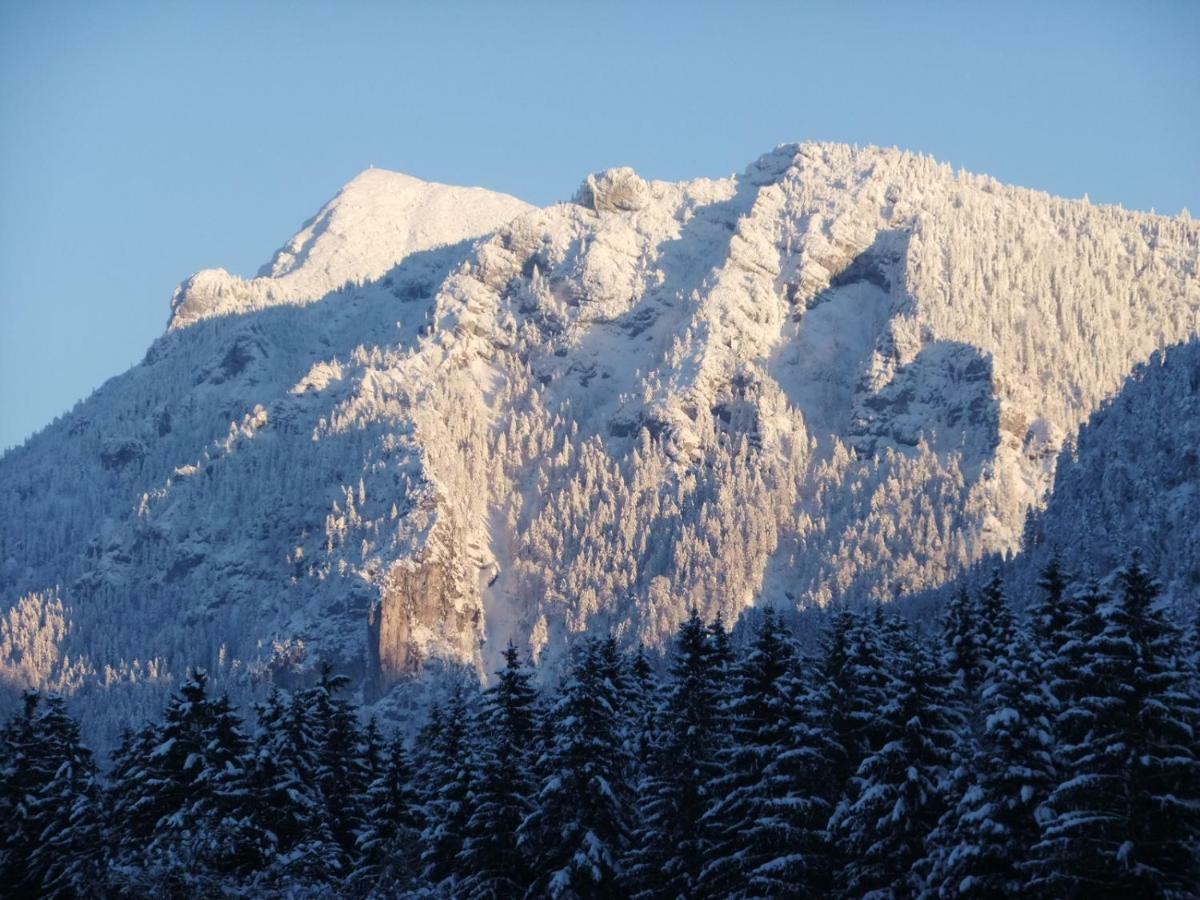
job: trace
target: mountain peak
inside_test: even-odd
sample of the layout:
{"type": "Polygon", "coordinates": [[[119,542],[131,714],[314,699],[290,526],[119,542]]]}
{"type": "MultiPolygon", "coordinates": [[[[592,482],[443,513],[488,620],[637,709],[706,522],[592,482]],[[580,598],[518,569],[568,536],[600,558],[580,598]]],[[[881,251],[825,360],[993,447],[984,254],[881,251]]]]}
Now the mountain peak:
{"type": "Polygon", "coordinates": [[[387,184],[408,184],[414,186],[420,186],[430,183],[409,174],[372,165],[363,170],[344,185],[340,194],[354,188],[371,189],[375,186],[387,184]]]}
{"type": "Polygon", "coordinates": [[[347,285],[379,279],[408,256],[481,237],[533,207],[514,197],[478,187],[460,187],[427,182],[407,174],[371,167],[354,177],[263,266],[254,279],[243,279],[219,269],[202,270],[189,278],[174,293],[169,331],[181,328],[207,317],[243,312],[280,304],[313,302],[347,285]]]}

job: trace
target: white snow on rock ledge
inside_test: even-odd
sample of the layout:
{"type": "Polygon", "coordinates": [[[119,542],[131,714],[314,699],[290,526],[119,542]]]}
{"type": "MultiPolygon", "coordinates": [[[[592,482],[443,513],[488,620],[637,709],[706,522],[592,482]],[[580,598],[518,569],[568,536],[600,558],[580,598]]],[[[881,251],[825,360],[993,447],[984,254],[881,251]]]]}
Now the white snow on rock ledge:
{"type": "Polygon", "coordinates": [[[348,284],[379,279],[408,255],[484,236],[533,207],[514,197],[480,188],[448,186],[373,167],[354,178],[275,254],[254,279],[244,279],[219,268],[200,271],[183,282],[173,296],[169,331],[182,328],[208,317],[249,311],[279,304],[312,302],[348,284]]]}

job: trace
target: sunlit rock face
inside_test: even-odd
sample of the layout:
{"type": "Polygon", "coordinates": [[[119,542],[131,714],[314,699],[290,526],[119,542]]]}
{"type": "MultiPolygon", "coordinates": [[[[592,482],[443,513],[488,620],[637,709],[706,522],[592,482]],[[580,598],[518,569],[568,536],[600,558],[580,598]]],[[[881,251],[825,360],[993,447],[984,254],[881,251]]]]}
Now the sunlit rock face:
{"type": "Polygon", "coordinates": [[[140,362],[0,462],[0,597],[9,609],[0,634],[0,664],[9,693],[30,684],[91,693],[125,709],[151,707],[186,665],[207,665],[231,690],[251,692],[329,658],[378,698],[433,659],[487,667],[507,640],[552,661],[582,632],[600,629],[658,645],[692,606],[733,620],[751,603],[788,606],[897,597],[946,582],[988,552],[1019,549],[1028,512],[1044,503],[1061,450],[1143,359],[1200,331],[1200,228],[1195,223],[1048,197],[897,151],[808,143],[777,148],[734,177],[667,184],[618,168],[588,177],[572,202],[540,209],[479,189],[449,188],[374,169],[353,180],[251,280],[207,269],[177,290],[169,329],[140,362]]]}

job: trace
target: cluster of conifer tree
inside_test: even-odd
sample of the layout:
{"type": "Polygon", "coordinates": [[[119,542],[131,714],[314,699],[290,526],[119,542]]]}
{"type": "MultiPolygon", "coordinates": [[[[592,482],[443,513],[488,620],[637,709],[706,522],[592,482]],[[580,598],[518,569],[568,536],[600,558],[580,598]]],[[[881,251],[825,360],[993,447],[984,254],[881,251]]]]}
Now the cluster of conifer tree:
{"type": "Polygon", "coordinates": [[[103,777],[59,697],[31,694],[2,731],[0,883],[10,896],[261,896],[646,897],[1195,897],[1200,878],[1200,705],[1195,640],[1156,605],[1157,584],[1136,556],[1105,585],[1071,582],[1052,561],[1020,617],[1010,608],[998,573],[974,596],[963,590],[947,606],[939,629],[924,636],[884,608],[831,610],[816,650],[802,654],[780,615],[764,609],[744,636],[693,614],[681,625],[664,659],[623,651],[612,637],[582,639],[555,687],[544,687],[512,646],[489,688],[459,683],[431,705],[419,734],[387,736],[342,695],[346,680],[325,668],[313,687],[273,694],[257,707],[254,728],[194,670],[157,721],[127,736],[103,777]]]}

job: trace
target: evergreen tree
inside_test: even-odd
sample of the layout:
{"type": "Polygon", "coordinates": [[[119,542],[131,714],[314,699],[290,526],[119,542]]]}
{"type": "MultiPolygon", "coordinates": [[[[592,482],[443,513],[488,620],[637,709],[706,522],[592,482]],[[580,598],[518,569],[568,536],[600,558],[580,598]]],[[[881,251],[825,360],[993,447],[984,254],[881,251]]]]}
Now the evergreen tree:
{"type": "Polygon", "coordinates": [[[243,720],[233,707],[227,695],[212,701],[210,711],[211,719],[200,781],[206,785],[206,794],[197,807],[197,821],[204,823],[196,829],[194,844],[196,862],[219,878],[227,873],[240,879],[262,868],[274,849],[274,836],[260,808],[254,789],[254,773],[255,757],[253,743],[245,734],[243,720]]]}
{"type": "Polygon", "coordinates": [[[961,588],[951,597],[942,620],[942,636],[944,659],[944,667],[951,678],[958,680],[967,695],[973,695],[981,685],[984,675],[978,610],[965,588],[961,588]]]}
{"type": "Polygon", "coordinates": [[[592,638],[581,642],[551,712],[556,732],[543,754],[543,777],[533,810],[519,828],[519,841],[529,849],[535,880],[530,894],[538,896],[592,898],[621,896],[621,862],[629,841],[632,791],[627,779],[631,767],[627,749],[620,737],[620,699],[605,662],[603,641],[592,638]]]}
{"type": "MultiPolygon", "coordinates": [[[[1109,617],[1114,639],[1127,635],[1133,646],[1134,674],[1129,699],[1136,709],[1130,753],[1133,807],[1130,817],[1135,828],[1123,860],[1141,890],[1180,896],[1190,889],[1200,891],[1200,699],[1194,670],[1188,661],[1182,631],[1170,620],[1159,602],[1161,587],[1135,553],[1117,575],[1118,598],[1109,617]]],[[[1119,735],[1109,746],[1116,748],[1119,735]]]]}
{"type": "Polygon", "coordinates": [[[893,733],[886,718],[881,712],[890,701],[895,699],[900,666],[897,660],[888,658],[886,638],[879,626],[881,621],[865,615],[855,616],[853,627],[850,632],[841,684],[846,702],[844,727],[846,732],[837,736],[847,750],[852,773],[865,758],[883,746],[893,733]]]}
{"type": "MultiPolygon", "coordinates": [[[[820,660],[801,666],[798,691],[799,716],[793,727],[791,746],[768,764],[768,775],[777,768],[789,773],[795,785],[794,797],[774,802],[797,832],[795,845],[803,855],[803,869],[799,873],[799,887],[804,894],[811,896],[828,896],[833,889],[833,873],[841,859],[830,839],[828,823],[842,794],[845,783],[838,777],[846,771],[846,750],[833,719],[834,704],[832,697],[837,688],[828,684],[822,677],[820,660]]],[[[776,883],[767,893],[781,894],[778,872],[768,864],[755,872],[756,880],[770,879],[776,883]]],[[[793,866],[784,871],[795,872],[797,867],[793,866]]]]}
{"type": "Polygon", "coordinates": [[[1200,606],[1193,612],[1183,631],[1183,645],[1182,654],[1195,685],[1200,691],[1200,606]]]}
{"type": "Polygon", "coordinates": [[[67,898],[91,894],[103,888],[106,871],[105,821],[97,769],[90,751],[81,744],[78,724],[67,714],[62,696],[50,695],[38,717],[39,746],[44,757],[55,768],[54,775],[32,798],[32,812],[39,834],[39,840],[31,855],[30,868],[39,875],[42,896],[67,898]]]}
{"type": "Polygon", "coordinates": [[[113,756],[113,767],[109,777],[107,807],[113,820],[120,823],[110,841],[111,867],[117,874],[135,872],[142,852],[153,836],[158,818],[158,812],[148,800],[146,782],[151,755],[160,742],[158,726],[148,721],[137,731],[126,731],[113,756]]]}
{"type": "Polygon", "coordinates": [[[36,897],[40,888],[40,880],[29,868],[30,857],[39,840],[38,825],[32,814],[30,799],[49,782],[53,774],[41,753],[40,742],[36,721],[42,698],[37,691],[26,691],[23,696],[22,708],[8,720],[0,737],[0,854],[0,878],[14,897],[36,897]]]}
{"type": "Polygon", "coordinates": [[[702,868],[708,860],[712,840],[704,820],[720,770],[718,755],[722,741],[719,708],[724,699],[722,691],[732,656],[726,633],[719,620],[707,629],[694,608],[680,627],[673,646],[669,679],[658,718],[663,730],[655,742],[639,803],[641,815],[636,842],[638,850],[630,862],[629,883],[643,896],[691,896],[696,893],[702,868]]]}
{"type": "Polygon", "coordinates": [[[985,677],[989,675],[1012,641],[1014,629],[1014,619],[1006,598],[1000,569],[996,567],[981,592],[976,606],[978,645],[985,677]]]}
{"type": "Polygon", "coordinates": [[[418,730],[411,754],[411,763],[413,770],[413,783],[419,799],[430,796],[433,792],[432,782],[434,757],[437,749],[441,744],[444,719],[442,704],[436,696],[429,702],[424,722],[418,730]]]}
{"type": "Polygon", "coordinates": [[[647,769],[654,747],[659,699],[660,683],[643,645],[639,644],[630,664],[628,686],[626,692],[626,705],[629,711],[631,739],[630,744],[633,766],[639,777],[647,769]]]}
{"type": "Polygon", "coordinates": [[[1049,893],[1088,897],[1191,896],[1200,880],[1195,853],[1200,834],[1200,762],[1197,758],[1195,689],[1182,658],[1180,634],[1156,605],[1157,585],[1136,556],[1117,575],[1118,592],[1103,609],[1101,630],[1079,628],[1085,651],[1071,690],[1071,706],[1058,717],[1068,741],[1061,748],[1062,777],[1047,803],[1050,814],[1030,868],[1035,886],[1049,893]]]}
{"type": "MultiPolygon", "coordinates": [[[[951,598],[941,621],[941,666],[948,679],[946,704],[956,710],[964,724],[958,732],[951,764],[947,774],[947,793],[949,797],[961,797],[969,788],[974,774],[971,769],[976,733],[982,729],[982,723],[978,721],[979,696],[986,674],[978,607],[964,586],[960,587],[951,598]]],[[[942,822],[934,833],[950,827],[950,823],[942,822]]]]}
{"type": "MultiPolygon", "coordinates": [[[[390,752],[389,743],[385,740],[375,716],[371,716],[363,730],[360,756],[365,782],[368,788],[383,772],[384,768],[387,764],[390,752]]],[[[365,816],[365,799],[363,816],[365,816]]]]}
{"type": "Polygon", "coordinates": [[[103,889],[106,846],[97,771],[91,752],[81,744],[78,724],[67,714],[62,696],[25,692],[22,708],[6,725],[0,739],[5,758],[0,773],[0,801],[3,805],[3,866],[6,897],[71,897],[103,889]]]}
{"type": "Polygon", "coordinates": [[[931,896],[997,898],[1022,896],[1027,878],[1018,868],[1039,840],[1038,810],[1054,784],[1052,723],[1053,701],[1040,678],[1040,660],[1027,634],[1017,631],[982,688],[983,730],[969,763],[965,788],[929,839],[928,881],[931,896]]]}
{"type": "Polygon", "coordinates": [[[326,885],[344,872],[345,855],[333,835],[325,802],[317,783],[317,773],[320,762],[320,740],[301,694],[287,695],[275,689],[259,709],[251,792],[257,809],[273,845],[268,864],[258,875],[258,882],[275,890],[296,890],[326,885]]]}
{"type": "Polygon", "coordinates": [[[470,790],[472,773],[475,762],[471,744],[471,728],[473,721],[466,688],[460,680],[455,685],[441,714],[440,726],[436,735],[437,743],[428,749],[424,763],[426,769],[421,800],[423,877],[432,884],[441,885],[454,892],[458,871],[456,863],[462,848],[467,824],[472,814],[470,790]]]}
{"type": "Polygon", "coordinates": [[[302,693],[303,701],[310,717],[316,742],[316,783],[327,809],[327,818],[334,839],[347,855],[352,851],[362,823],[361,803],[370,779],[367,763],[362,754],[362,735],[355,708],[352,703],[340,695],[351,682],[347,675],[334,675],[331,663],[324,662],[320,665],[318,683],[302,693]]]}
{"type": "Polygon", "coordinates": [[[795,653],[790,637],[777,615],[769,607],[763,613],[748,653],[735,671],[733,696],[729,705],[730,745],[721,755],[720,773],[713,790],[716,801],[707,818],[717,839],[712,861],[704,868],[702,880],[706,895],[791,896],[820,887],[823,868],[827,866],[821,833],[831,811],[817,784],[827,763],[820,730],[803,718],[795,653]]]}
{"type": "Polygon", "coordinates": [[[850,679],[850,657],[852,640],[857,624],[857,617],[844,607],[834,613],[820,640],[819,655],[814,683],[810,687],[810,697],[820,705],[820,718],[828,728],[833,763],[828,779],[833,798],[837,798],[861,759],[855,751],[857,742],[854,736],[852,710],[855,705],[854,692],[860,688],[850,679]]]}
{"type": "Polygon", "coordinates": [[[421,831],[418,813],[418,799],[413,783],[413,773],[402,738],[397,736],[392,739],[375,778],[367,791],[364,823],[357,842],[358,865],[351,879],[352,886],[360,893],[375,896],[388,896],[400,894],[414,885],[420,869],[420,842],[421,831]]]}
{"type": "Polygon", "coordinates": [[[249,800],[244,772],[248,746],[238,717],[225,697],[215,700],[208,695],[206,671],[196,668],[168,703],[162,722],[126,744],[118,754],[113,797],[115,810],[130,830],[119,855],[118,880],[125,885],[153,884],[162,890],[201,894],[229,868],[257,866],[257,851],[254,840],[243,845],[244,834],[239,832],[233,841],[223,829],[227,812],[239,819],[249,800]]]}
{"type": "Polygon", "coordinates": [[[1064,632],[1070,622],[1070,608],[1066,601],[1069,580],[1063,569],[1060,556],[1055,552],[1040,573],[1037,583],[1042,592],[1037,600],[1029,605],[1027,614],[1033,629],[1033,635],[1044,655],[1048,655],[1054,650],[1053,643],[1056,636],[1064,632]]]}
{"type": "Polygon", "coordinates": [[[189,832],[196,824],[198,807],[205,796],[208,786],[201,777],[204,772],[204,755],[213,724],[213,715],[207,691],[207,672],[197,668],[170,699],[158,734],[159,744],[151,753],[147,773],[147,802],[159,812],[151,844],[168,851],[168,845],[189,832]]]}
{"type": "Polygon", "coordinates": [[[718,610],[717,614],[707,628],[707,632],[711,650],[712,669],[714,680],[714,689],[723,694],[732,678],[735,662],[735,655],[730,634],[726,627],[722,613],[718,610]]]}
{"type": "Polygon", "coordinates": [[[1062,627],[1049,638],[1048,653],[1044,666],[1049,688],[1056,700],[1058,709],[1054,725],[1056,744],[1061,748],[1080,742],[1091,726],[1093,711],[1079,701],[1095,692],[1096,688],[1092,666],[1093,641],[1103,632],[1105,624],[1102,611],[1110,599],[1093,580],[1085,586],[1064,592],[1063,603],[1065,608],[1062,627]]]}
{"type": "Polygon", "coordinates": [[[915,866],[924,856],[924,843],[946,808],[947,773],[960,723],[946,703],[946,681],[931,652],[918,642],[911,641],[905,653],[891,664],[896,676],[896,695],[880,707],[877,713],[884,724],[886,740],[863,761],[852,781],[851,789],[831,819],[830,828],[837,840],[843,865],[837,878],[841,896],[880,898],[913,896],[923,887],[915,866]]]}
{"type": "Polygon", "coordinates": [[[496,684],[484,691],[484,702],[477,720],[477,760],[472,777],[472,807],[457,865],[464,878],[458,895],[475,898],[503,898],[523,895],[531,879],[517,840],[517,830],[530,811],[536,787],[533,766],[536,754],[538,693],[533,683],[534,673],[522,664],[516,647],[510,642],[504,654],[505,666],[497,674],[496,684]]]}

